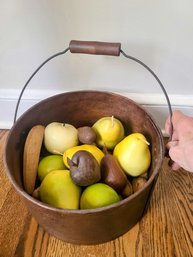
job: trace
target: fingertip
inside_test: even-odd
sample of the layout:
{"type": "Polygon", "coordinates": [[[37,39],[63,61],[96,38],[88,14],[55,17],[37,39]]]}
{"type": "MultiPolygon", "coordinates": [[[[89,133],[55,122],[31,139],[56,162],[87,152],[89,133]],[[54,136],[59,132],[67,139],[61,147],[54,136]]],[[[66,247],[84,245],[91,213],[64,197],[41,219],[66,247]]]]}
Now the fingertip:
{"type": "Polygon", "coordinates": [[[176,171],[180,169],[182,167],[180,165],[175,162],[174,161],[171,167],[173,171],[176,171]]]}

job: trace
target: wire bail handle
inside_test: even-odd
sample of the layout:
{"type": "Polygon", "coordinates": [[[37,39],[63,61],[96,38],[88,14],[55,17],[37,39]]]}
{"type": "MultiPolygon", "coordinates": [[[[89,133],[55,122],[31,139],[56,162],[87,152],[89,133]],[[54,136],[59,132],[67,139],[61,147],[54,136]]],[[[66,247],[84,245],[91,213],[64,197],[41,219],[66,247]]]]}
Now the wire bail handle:
{"type": "Polygon", "coordinates": [[[51,56],[42,63],[31,75],[22,89],[17,102],[15,111],[14,116],[14,123],[16,122],[18,111],[19,105],[23,94],[25,90],[29,83],[39,70],[48,62],[56,57],[64,54],[70,50],[71,53],[91,54],[98,55],[103,55],[120,56],[121,53],[125,58],[126,58],[130,59],[138,63],[144,67],[147,71],[149,71],[156,80],[161,88],[165,96],[168,106],[169,110],[170,124],[169,142],[172,138],[173,131],[172,116],[172,109],[169,97],[162,83],[155,73],[144,63],[138,59],[134,57],[127,55],[121,48],[121,43],[111,43],[107,42],[91,41],[85,41],[71,40],[69,45],[66,49],[51,56]]]}

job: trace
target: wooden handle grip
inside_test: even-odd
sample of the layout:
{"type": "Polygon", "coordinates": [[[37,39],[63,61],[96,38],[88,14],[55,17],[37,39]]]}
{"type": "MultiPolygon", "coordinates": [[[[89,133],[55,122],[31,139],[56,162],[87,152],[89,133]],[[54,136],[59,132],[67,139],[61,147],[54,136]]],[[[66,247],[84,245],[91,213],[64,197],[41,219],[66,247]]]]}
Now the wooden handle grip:
{"type": "Polygon", "coordinates": [[[119,56],[120,54],[121,44],[119,43],[100,42],[94,41],[82,41],[72,40],[69,45],[70,51],[72,53],[80,53],[89,54],[102,55],[106,55],[119,56]]]}

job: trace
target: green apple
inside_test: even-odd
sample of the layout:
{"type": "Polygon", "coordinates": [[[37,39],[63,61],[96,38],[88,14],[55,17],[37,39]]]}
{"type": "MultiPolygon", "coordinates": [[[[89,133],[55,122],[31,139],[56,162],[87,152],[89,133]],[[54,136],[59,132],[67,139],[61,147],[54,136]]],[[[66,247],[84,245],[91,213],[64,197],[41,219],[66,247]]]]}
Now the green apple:
{"type": "Polygon", "coordinates": [[[114,116],[110,117],[106,116],[108,117],[104,117],[98,120],[94,123],[93,128],[95,130],[97,137],[96,142],[99,147],[104,147],[104,146],[108,149],[113,149],[117,143],[121,141],[124,137],[125,131],[124,133],[124,128],[122,124],[118,119],[114,118],[114,116]]]}
{"type": "Polygon", "coordinates": [[[78,145],[78,132],[76,128],[73,125],[65,123],[56,122],[52,122],[46,126],[44,134],[44,144],[46,148],[50,153],[57,154],[63,154],[64,151],[69,148],[74,146],[78,145]]]}
{"type": "Polygon", "coordinates": [[[135,177],[140,175],[146,172],[148,169],[150,165],[151,159],[151,154],[149,148],[149,144],[146,139],[144,135],[140,133],[132,133],[116,145],[114,149],[113,154],[117,159],[119,163],[122,168],[127,174],[132,176],[135,177]]]}
{"type": "Polygon", "coordinates": [[[65,169],[65,166],[63,160],[63,156],[59,155],[48,155],[50,156],[43,157],[40,161],[38,167],[38,176],[41,182],[43,179],[50,171],[55,170],[61,170],[65,169]]]}
{"type": "Polygon", "coordinates": [[[79,208],[79,204],[81,192],[81,187],[77,186],[71,179],[69,170],[54,170],[56,171],[51,171],[43,180],[40,186],[39,191],[40,200],[43,202],[48,204],[54,207],[60,208],[73,209],[77,209],[79,208]]]}
{"type": "Polygon", "coordinates": [[[83,192],[80,199],[80,208],[83,209],[91,209],[103,207],[117,202],[120,201],[120,197],[115,190],[106,184],[102,183],[96,183],[87,187],[83,192]]]}

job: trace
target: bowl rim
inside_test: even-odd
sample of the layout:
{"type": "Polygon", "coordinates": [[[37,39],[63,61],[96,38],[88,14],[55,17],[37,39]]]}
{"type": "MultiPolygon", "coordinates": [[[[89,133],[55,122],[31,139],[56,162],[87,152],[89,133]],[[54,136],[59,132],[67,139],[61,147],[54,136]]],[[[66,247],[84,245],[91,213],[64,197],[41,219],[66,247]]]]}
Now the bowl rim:
{"type": "Polygon", "coordinates": [[[3,160],[5,167],[5,172],[9,179],[11,183],[18,193],[26,200],[33,204],[50,211],[68,214],[73,214],[80,215],[98,213],[105,212],[119,207],[120,208],[128,202],[133,200],[133,199],[141,194],[143,190],[149,186],[153,181],[157,179],[160,170],[162,165],[165,151],[163,138],[161,130],[156,122],[153,118],[151,114],[142,106],[131,99],[127,97],[117,93],[105,91],[91,90],[79,90],[77,91],[70,91],[54,95],[47,98],[37,103],[28,109],[20,116],[16,122],[12,127],[9,132],[8,136],[7,136],[4,149],[3,160]],[[60,208],[54,207],[42,202],[28,194],[15,180],[8,166],[7,159],[7,146],[10,139],[12,133],[14,129],[20,121],[25,116],[27,112],[40,105],[45,101],[50,100],[55,97],[65,95],[74,93],[90,93],[109,94],[121,97],[128,100],[136,105],[146,113],[160,136],[160,140],[159,142],[161,151],[160,152],[160,156],[163,158],[159,158],[156,164],[156,166],[151,175],[143,187],[136,192],[125,198],[115,203],[102,207],[91,209],[74,209],[60,208]]]}

